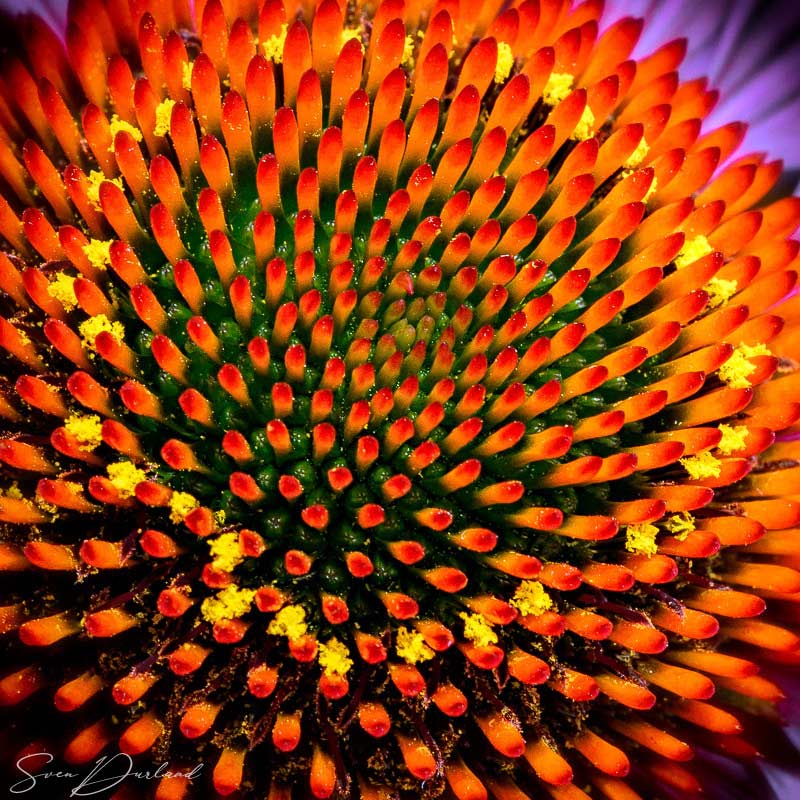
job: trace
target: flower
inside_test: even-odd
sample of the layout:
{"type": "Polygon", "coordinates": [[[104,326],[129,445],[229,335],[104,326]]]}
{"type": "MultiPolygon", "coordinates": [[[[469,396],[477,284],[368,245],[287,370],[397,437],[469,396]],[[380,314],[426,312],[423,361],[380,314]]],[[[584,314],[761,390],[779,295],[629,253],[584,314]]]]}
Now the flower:
{"type": "MultiPolygon", "coordinates": [[[[143,759],[207,760],[211,792],[252,797],[411,798],[630,797],[715,788],[702,764],[710,752],[744,761],[758,752],[743,730],[769,719],[781,689],[756,671],[771,660],[796,662],[800,641],[792,608],[800,587],[791,531],[798,526],[798,379],[796,271],[799,200],[769,196],[780,171],[759,157],[733,160],[742,127],[699,128],[715,98],[702,82],[677,83],[683,45],[672,43],[633,63],[641,21],[626,17],[598,31],[599,4],[442,5],[385,3],[356,11],[329,0],[297,17],[278,0],[257,4],[198,3],[193,18],[182,1],[121,12],[117,3],[81,0],[70,6],[64,56],[52,31],[32,16],[22,26],[25,53],[9,60],[2,110],[0,228],[0,339],[8,376],[0,386],[2,627],[12,656],[0,679],[0,701],[23,715],[37,697],[56,703],[64,761],[87,764],[113,746],[143,759]]],[[[47,737],[50,721],[33,714],[33,739],[47,737]]]]}

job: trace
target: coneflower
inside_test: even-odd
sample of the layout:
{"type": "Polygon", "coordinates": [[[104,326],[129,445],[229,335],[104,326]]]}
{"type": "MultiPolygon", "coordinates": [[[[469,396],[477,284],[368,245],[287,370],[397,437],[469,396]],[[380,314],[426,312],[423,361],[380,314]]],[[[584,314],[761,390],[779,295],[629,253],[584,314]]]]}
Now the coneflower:
{"type": "MultiPolygon", "coordinates": [[[[738,123],[700,132],[716,97],[702,82],[678,82],[683,43],[669,43],[638,64],[629,59],[642,23],[627,17],[597,35],[601,3],[385,0],[375,8],[330,0],[293,6],[271,0],[125,2],[78,0],[71,7],[65,45],[35,16],[19,25],[25,54],[5,60],[0,106],[1,344],[5,353],[0,399],[2,627],[6,639],[0,702],[13,707],[9,752],[57,751],[68,764],[87,764],[116,748],[147,761],[210,765],[202,793],[265,798],[531,798],[628,800],[714,788],[694,751],[752,759],[760,744],[746,734],[782,695],[778,686],[757,673],[762,662],[798,663],[798,445],[791,439],[800,418],[796,278],[798,199],[767,199],[781,167],[758,154],[731,160],[745,129],[738,123]]],[[[171,776],[154,789],[159,800],[189,796],[189,779],[171,776]]]]}

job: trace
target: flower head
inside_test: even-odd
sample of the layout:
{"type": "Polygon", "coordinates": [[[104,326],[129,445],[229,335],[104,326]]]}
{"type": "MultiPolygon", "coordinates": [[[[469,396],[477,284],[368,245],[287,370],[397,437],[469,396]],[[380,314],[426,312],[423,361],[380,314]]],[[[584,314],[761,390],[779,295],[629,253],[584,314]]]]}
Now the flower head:
{"type": "Polygon", "coordinates": [[[10,59],[1,108],[0,339],[7,378],[0,385],[0,568],[4,573],[0,623],[13,657],[0,677],[0,703],[25,710],[32,696],[51,697],[63,715],[63,759],[89,763],[111,746],[137,756],[186,760],[199,753],[213,766],[205,791],[249,797],[398,798],[651,797],[654,785],[692,791],[705,774],[682,765],[695,751],[754,756],[739,720],[766,710],[778,688],[755,673],[765,653],[792,661],[800,647],[791,607],[800,589],[789,531],[800,523],[794,433],[799,419],[793,231],[800,217],[800,202],[768,196],[778,173],[759,156],[745,156],[714,175],[742,138],[738,125],[700,132],[713,98],[702,82],[678,83],[682,46],[671,42],[637,64],[629,59],[642,25],[626,17],[597,37],[600,4],[381,3],[375,8],[324,0],[298,14],[288,5],[220,2],[133,4],[80,0],[70,5],[66,55],[41,21],[30,23],[24,55],[10,59]]]}

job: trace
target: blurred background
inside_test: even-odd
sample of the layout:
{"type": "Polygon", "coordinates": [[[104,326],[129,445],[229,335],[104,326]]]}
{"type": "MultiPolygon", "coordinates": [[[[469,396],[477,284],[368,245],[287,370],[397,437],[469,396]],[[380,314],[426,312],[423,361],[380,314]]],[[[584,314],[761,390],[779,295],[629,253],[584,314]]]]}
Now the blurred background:
{"type": "Polygon", "coordinates": [[[790,0],[605,0],[605,19],[609,22],[626,15],[644,17],[646,22],[642,36],[633,55],[640,58],[654,51],[659,45],[678,37],[688,37],[689,48],[680,72],[683,79],[708,77],[710,86],[720,90],[720,101],[704,124],[705,131],[734,120],[748,121],[749,129],[739,153],[765,151],[773,158],[783,158],[787,170],[782,187],[792,192],[800,176],[800,1],[790,0]]]}

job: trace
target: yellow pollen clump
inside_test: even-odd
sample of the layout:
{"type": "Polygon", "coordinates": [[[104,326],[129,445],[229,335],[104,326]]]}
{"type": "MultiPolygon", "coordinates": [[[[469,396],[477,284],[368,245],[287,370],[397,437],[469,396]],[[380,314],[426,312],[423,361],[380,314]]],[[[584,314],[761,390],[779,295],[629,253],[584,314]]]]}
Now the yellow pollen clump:
{"type": "Polygon", "coordinates": [[[82,247],[82,251],[93,266],[98,269],[105,269],[110,263],[110,248],[112,244],[112,240],[104,240],[90,239],[88,243],[82,247]]]}
{"type": "Polygon", "coordinates": [[[350,657],[350,653],[347,647],[341,641],[334,637],[330,639],[327,643],[320,643],[318,649],[318,660],[326,675],[345,675],[353,665],[353,661],[350,657]]]}
{"type": "Polygon", "coordinates": [[[177,523],[182,522],[189,513],[200,505],[199,501],[189,493],[177,491],[172,493],[169,504],[171,512],[170,517],[171,521],[177,523]]]}
{"type": "Polygon", "coordinates": [[[9,498],[16,499],[23,499],[24,496],[17,483],[15,481],[12,485],[5,490],[5,496],[9,498]]]}
{"type": "Polygon", "coordinates": [[[718,372],[720,379],[730,387],[736,389],[749,388],[751,384],[749,377],[757,368],[749,359],[758,356],[771,355],[770,351],[763,343],[752,346],[744,344],[737,347],[729,358],[720,368],[718,372]]]}
{"type": "Polygon", "coordinates": [[[97,210],[101,210],[100,196],[99,196],[101,184],[107,181],[117,186],[120,190],[124,190],[123,182],[121,177],[115,178],[107,178],[102,171],[96,170],[91,170],[88,176],[87,196],[92,206],[97,210]]]}
{"type": "Polygon", "coordinates": [[[262,43],[262,47],[265,57],[275,63],[282,63],[285,43],[288,28],[287,24],[283,24],[279,34],[271,36],[267,41],[262,43]]]}
{"type": "Polygon", "coordinates": [[[243,557],[239,543],[239,537],[237,532],[230,532],[221,535],[216,538],[209,541],[210,552],[213,558],[212,564],[214,568],[226,572],[232,572],[238,564],[242,563],[243,557]]]}
{"type": "Polygon", "coordinates": [[[685,242],[674,261],[676,268],[681,269],[685,267],[706,255],[715,251],[709,243],[705,236],[699,235],[685,242]]]}
{"type": "Polygon", "coordinates": [[[74,289],[75,278],[72,277],[63,272],[58,272],[49,284],[47,288],[48,294],[60,302],[66,311],[72,311],[77,305],[77,300],[74,289]]]}
{"type": "Polygon", "coordinates": [[[721,461],[715,457],[708,451],[696,455],[680,459],[679,463],[684,467],[691,479],[696,480],[719,477],[721,473],[721,461]]]}
{"type": "Polygon", "coordinates": [[[242,616],[249,610],[256,591],[249,589],[242,589],[235,585],[230,585],[221,590],[215,597],[206,598],[201,604],[201,614],[207,621],[214,623],[224,620],[234,619],[242,616]]]}
{"type": "Polygon", "coordinates": [[[571,139],[582,141],[591,138],[594,134],[595,117],[591,109],[587,104],[575,128],[570,136],[571,139]]]}
{"type": "Polygon", "coordinates": [[[498,50],[494,79],[495,83],[502,83],[508,78],[514,66],[514,56],[511,47],[505,42],[500,41],[497,46],[498,50]]]}
{"type": "Polygon", "coordinates": [[[111,138],[111,144],[109,148],[109,152],[114,152],[114,139],[118,133],[124,131],[130,134],[137,142],[142,140],[143,135],[140,129],[124,120],[120,119],[118,115],[114,114],[109,122],[111,138]]]}
{"type": "Polygon", "coordinates": [[[80,450],[87,451],[92,451],[102,443],[102,423],[99,415],[85,415],[73,414],[65,420],[64,426],[67,432],[81,442],[80,450]]]}
{"type": "Polygon", "coordinates": [[[703,289],[709,294],[709,308],[714,309],[726,304],[731,297],[737,292],[738,284],[736,280],[728,280],[716,277],[712,277],[703,289]]]}
{"type": "Polygon", "coordinates": [[[464,637],[469,640],[478,647],[485,647],[497,643],[498,639],[497,635],[489,623],[483,615],[479,613],[470,614],[463,612],[458,615],[464,622],[464,637]]]}
{"type": "Polygon", "coordinates": [[[642,200],[643,203],[646,204],[652,196],[654,194],[655,194],[658,188],[658,182],[657,177],[654,176],[650,185],[642,200]]]}
{"type": "Polygon", "coordinates": [[[547,83],[543,89],[542,96],[544,103],[550,106],[555,106],[562,102],[571,92],[573,84],[573,76],[568,73],[552,73],[549,77],[547,83]]]}
{"type": "Polygon", "coordinates": [[[193,67],[193,62],[186,61],[182,65],[182,88],[188,91],[192,90],[191,89],[191,83],[193,67]]]}
{"type": "MultiPolygon", "coordinates": [[[[342,46],[351,40],[356,39],[361,43],[361,30],[354,28],[346,28],[342,30],[341,37],[341,42],[342,46]]],[[[362,48],[363,50],[363,43],[362,48]]]]}
{"type": "Polygon", "coordinates": [[[122,341],[124,337],[124,326],[118,321],[111,322],[103,313],[89,318],[79,325],[79,331],[84,341],[84,344],[89,347],[94,347],[97,335],[102,332],[108,332],[118,340],[122,341]]]}
{"type": "Polygon", "coordinates": [[[553,601],[540,582],[536,581],[525,580],[520,583],[515,592],[513,598],[509,601],[510,605],[518,609],[523,616],[538,616],[542,614],[553,606],[553,601]]]}
{"type": "Polygon", "coordinates": [[[744,353],[745,357],[750,358],[758,356],[770,356],[773,354],[766,345],[762,343],[757,343],[754,345],[740,344],[738,348],[740,350],[744,353]]]}
{"type": "Polygon", "coordinates": [[[650,149],[644,137],[642,137],[633,153],[629,156],[624,165],[625,167],[632,168],[639,166],[647,155],[650,149]]]}
{"type": "Polygon", "coordinates": [[[128,498],[134,496],[136,485],[147,480],[146,472],[138,468],[130,461],[123,461],[108,465],[107,471],[110,482],[123,498],[128,498]]]}
{"type": "Polygon", "coordinates": [[[717,427],[723,436],[717,446],[720,453],[724,455],[729,455],[740,450],[744,449],[749,430],[746,426],[732,426],[725,424],[721,424],[717,427]]]}
{"type": "Polygon", "coordinates": [[[414,62],[414,53],[415,41],[413,35],[408,35],[405,37],[403,53],[401,60],[401,65],[408,67],[412,66],[414,62]]]}
{"type": "Polygon", "coordinates": [[[419,662],[429,660],[434,657],[435,653],[425,642],[424,637],[420,633],[401,626],[397,631],[395,648],[398,656],[410,664],[415,664],[419,662]]]}
{"type": "Polygon", "coordinates": [[[307,631],[306,614],[305,610],[302,606],[296,605],[287,605],[280,610],[269,624],[267,631],[270,635],[285,636],[291,641],[295,641],[305,635],[307,631]]]}
{"type": "Polygon", "coordinates": [[[216,524],[220,526],[224,524],[226,519],[226,512],[223,510],[216,510],[213,514],[216,524]]]}
{"type": "Polygon", "coordinates": [[[175,100],[168,98],[159,103],[156,109],[156,116],[154,129],[153,134],[160,137],[166,136],[170,131],[171,117],[173,108],[175,104],[175,100]]]}
{"type": "Polygon", "coordinates": [[[664,526],[667,531],[671,533],[680,541],[685,541],[689,534],[695,530],[695,521],[693,516],[689,512],[683,511],[670,517],[665,521],[664,526]]]}
{"type": "Polygon", "coordinates": [[[629,552],[640,555],[651,556],[656,555],[658,548],[656,542],[656,537],[660,530],[654,525],[647,523],[640,523],[626,526],[626,534],[625,547],[629,552]]]}
{"type": "Polygon", "coordinates": [[[40,509],[45,512],[53,515],[58,517],[59,511],[58,507],[53,504],[47,502],[43,500],[36,495],[33,499],[36,506],[40,509]]]}

